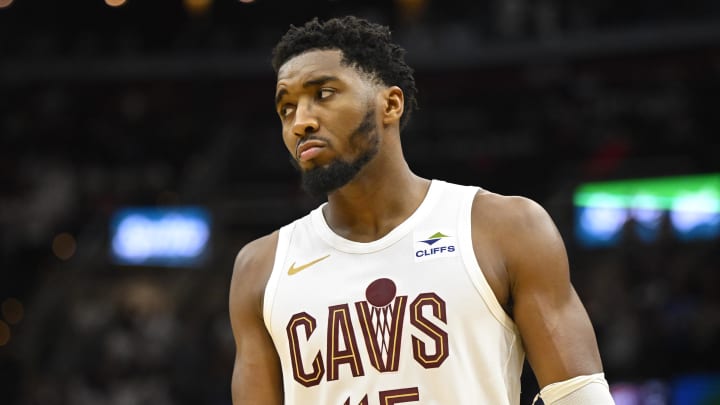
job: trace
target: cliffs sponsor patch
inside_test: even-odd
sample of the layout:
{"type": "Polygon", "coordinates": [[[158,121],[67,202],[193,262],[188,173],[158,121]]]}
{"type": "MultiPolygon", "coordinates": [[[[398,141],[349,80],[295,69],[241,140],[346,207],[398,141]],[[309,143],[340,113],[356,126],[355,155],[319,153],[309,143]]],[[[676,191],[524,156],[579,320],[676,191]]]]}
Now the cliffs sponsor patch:
{"type": "Polygon", "coordinates": [[[455,256],[457,252],[456,238],[449,233],[442,231],[414,231],[414,237],[413,252],[415,262],[421,262],[429,260],[455,256]]]}

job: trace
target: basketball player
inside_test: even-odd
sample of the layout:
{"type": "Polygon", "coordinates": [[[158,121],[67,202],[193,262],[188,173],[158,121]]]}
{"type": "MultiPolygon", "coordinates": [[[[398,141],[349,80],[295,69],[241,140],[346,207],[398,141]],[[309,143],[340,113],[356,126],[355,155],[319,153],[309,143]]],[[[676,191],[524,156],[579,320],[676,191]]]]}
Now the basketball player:
{"type": "Polygon", "coordinates": [[[230,314],[237,350],[232,382],[234,405],[299,404],[303,405],[476,404],[518,404],[520,396],[520,378],[525,354],[541,387],[540,396],[545,404],[612,404],[590,320],[570,281],[567,257],[561,237],[545,209],[525,198],[499,195],[477,187],[455,185],[414,175],[403,157],[400,133],[416,106],[413,72],[404,61],[404,50],[391,42],[389,29],[351,16],[290,28],[274,49],[273,65],[277,73],[275,100],[284,142],[308,192],[327,196],[327,202],[298,220],[246,245],[237,256],[230,291],[230,314]]]}

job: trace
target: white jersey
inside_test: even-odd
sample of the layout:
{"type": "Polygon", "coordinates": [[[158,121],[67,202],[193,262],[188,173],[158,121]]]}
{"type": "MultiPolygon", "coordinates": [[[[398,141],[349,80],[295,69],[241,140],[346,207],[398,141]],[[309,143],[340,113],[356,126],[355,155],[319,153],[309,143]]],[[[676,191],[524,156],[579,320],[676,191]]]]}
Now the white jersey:
{"type": "Polygon", "coordinates": [[[386,405],[399,403],[437,405],[495,404],[519,404],[520,382],[524,353],[516,326],[499,304],[477,263],[471,240],[471,205],[478,189],[433,180],[424,201],[412,215],[381,239],[366,243],[350,241],[334,233],[323,218],[322,206],[280,230],[274,265],[264,296],[264,319],[281,360],[286,405],[386,405]]]}

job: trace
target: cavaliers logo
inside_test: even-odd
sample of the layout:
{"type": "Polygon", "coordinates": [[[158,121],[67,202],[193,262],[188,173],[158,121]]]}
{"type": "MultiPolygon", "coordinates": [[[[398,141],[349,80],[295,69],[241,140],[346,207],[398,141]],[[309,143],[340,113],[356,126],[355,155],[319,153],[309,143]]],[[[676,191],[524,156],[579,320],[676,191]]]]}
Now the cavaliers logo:
{"type": "Polygon", "coordinates": [[[341,369],[344,377],[353,378],[363,376],[367,373],[358,342],[362,339],[370,366],[380,373],[395,372],[402,367],[412,367],[435,368],[440,367],[449,355],[446,302],[434,292],[420,293],[410,301],[408,295],[398,295],[397,285],[389,278],[381,278],[372,282],[366,287],[364,300],[348,303],[342,303],[328,307],[327,315],[327,330],[318,332],[316,316],[323,315],[298,312],[289,319],[286,328],[294,380],[303,386],[310,387],[320,384],[324,380],[330,382],[340,379],[341,369]],[[325,338],[324,349],[310,354],[306,341],[325,338]],[[401,347],[407,340],[412,346],[412,358],[401,358],[401,347]],[[352,317],[351,308],[353,309],[357,317],[352,317]],[[406,328],[408,322],[415,328],[406,328]]]}

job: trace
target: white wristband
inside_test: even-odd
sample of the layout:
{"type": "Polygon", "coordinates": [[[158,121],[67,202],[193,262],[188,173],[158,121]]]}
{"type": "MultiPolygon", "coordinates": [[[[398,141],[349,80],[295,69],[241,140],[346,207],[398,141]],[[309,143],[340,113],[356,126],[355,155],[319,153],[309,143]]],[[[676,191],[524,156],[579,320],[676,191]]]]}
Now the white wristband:
{"type": "Polygon", "coordinates": [[[579,376],[563,381],[550,384],[542,389],[537,397],[541,397],[545,405],[615,405],[614,401],[610,393],[608,384],[602,372],[596,374],[579,376]]]}

